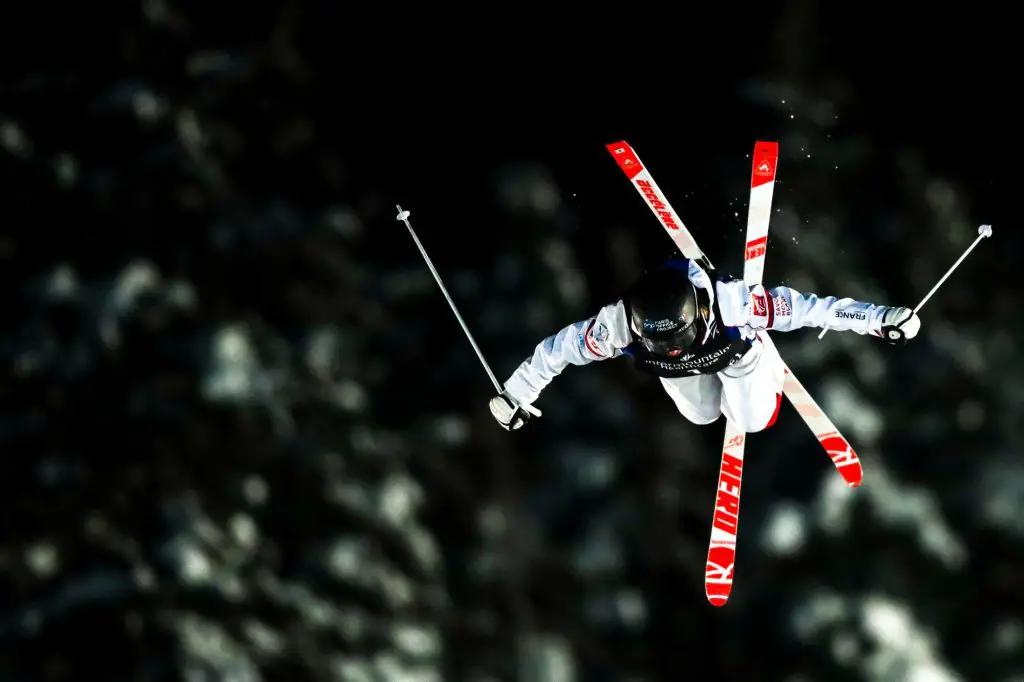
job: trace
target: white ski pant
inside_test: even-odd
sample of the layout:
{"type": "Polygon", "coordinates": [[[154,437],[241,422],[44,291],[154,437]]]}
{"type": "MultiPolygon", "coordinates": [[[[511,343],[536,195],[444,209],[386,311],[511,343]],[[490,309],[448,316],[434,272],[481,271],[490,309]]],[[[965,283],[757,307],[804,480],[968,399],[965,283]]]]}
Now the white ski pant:
{"type": "Polygon", "coordinates": [[[738,427],[747,433],[762,431],[774,423],[781,405],[784,379],[784,365],[774,345],[767,346],[757,339],[748,353],[737,363],[714,375],[704,375],[660,380],[665,390],[685,418],[696,424],[702,425],[714,422],[723,414],[738,427]]]}

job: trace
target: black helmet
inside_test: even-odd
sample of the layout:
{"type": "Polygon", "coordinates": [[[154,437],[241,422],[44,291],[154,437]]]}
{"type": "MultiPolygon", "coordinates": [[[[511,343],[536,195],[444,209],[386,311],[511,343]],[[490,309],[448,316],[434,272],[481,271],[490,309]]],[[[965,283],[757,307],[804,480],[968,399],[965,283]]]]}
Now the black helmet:
{"type": "Polygon", "coordinates": [[[707,331],[708,306],[688,276],[686,267],[667,265],[646,273],[631,286],[624,297],[629,312],[631,328],[647,351],[661,355],[676,356],[702,342],[707,331]]]}

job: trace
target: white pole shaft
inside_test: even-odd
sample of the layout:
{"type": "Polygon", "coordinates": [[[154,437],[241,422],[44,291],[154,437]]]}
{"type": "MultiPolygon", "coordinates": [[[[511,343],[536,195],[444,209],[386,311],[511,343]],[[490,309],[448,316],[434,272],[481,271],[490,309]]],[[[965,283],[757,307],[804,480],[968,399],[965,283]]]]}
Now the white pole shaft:
{"type": "MultiPolygon", "coordinates": [[[[974,241],[962,254],[917,305],[913,310],[914,314],[918,312],[948,278],[966,258],[979,242],[986,237],[990,237],[992,233],[991,226],[987,225],[983,225],[979,227],[979,235],[974,241]]],[[[818,336],[819,339],[823,338],[828,331],[827,326],[818,336]]]]}
{"type": "Polygon", "coordinates": [[[920,310],[946,280],[963,261],[979,242],[988,235],[980,234],[969,247],[968,247],[960,257],[949,269],[943,276],[923,298],[914,309],[915,314],[920,310]]]}
{"type": "Polygon", "coordinates": [[[483,355],[469,329],[448,292],[426,251],[417,236],[408,219],[410,212],[401,210],[400,205],[396,205],[398,212],[397,220],[403,221],[426,263],[436,282],[442,291],[461,327],[471,344],[493,385],[497,393],[501,393],[503,390],[483,355]]]}

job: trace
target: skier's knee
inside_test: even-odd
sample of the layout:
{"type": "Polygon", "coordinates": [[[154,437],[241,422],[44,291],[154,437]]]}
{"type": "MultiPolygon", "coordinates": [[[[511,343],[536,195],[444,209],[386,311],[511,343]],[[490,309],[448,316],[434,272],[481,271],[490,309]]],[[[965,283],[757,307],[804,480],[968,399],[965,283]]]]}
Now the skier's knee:
{"type": "Polygon", "coordinates": [[[689,421],[696,425],[706,425],[715,422],[722,414],[721,407],[702,406],[702,410],[685,409],[681,406],[677,405],[681,414],[689,421]]]}
{"type": "Polygon", "coordinates": [[[683,412],[683,416],[696,425],[708,425],[718,420],[722,413],[720,412],[714,415],[703,415],[696,416],[689,414],[683,412]]]}
{"type": "Polygon", "coordinates": [[[781,406],[782,394],[780,393],[775,395],[774,401],[764,401],[753,407],[740,419],[745,422],[736,425],[748,433],[760,432],[774,425],[777,419],[781,406]]]}

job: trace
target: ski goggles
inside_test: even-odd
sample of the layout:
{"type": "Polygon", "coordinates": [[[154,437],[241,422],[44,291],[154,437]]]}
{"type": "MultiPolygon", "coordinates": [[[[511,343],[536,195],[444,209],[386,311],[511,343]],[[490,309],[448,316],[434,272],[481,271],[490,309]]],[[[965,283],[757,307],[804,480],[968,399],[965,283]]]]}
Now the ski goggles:
{"type": "Polygon", "coordinates": [[[703,319],[699,317],[686,327],[666,333],[645,335],[639,339],[642,346],[651,353],[664,356],[675,357],[692,348],[697,340],[703,338],[706,325],[703,319]]]}

